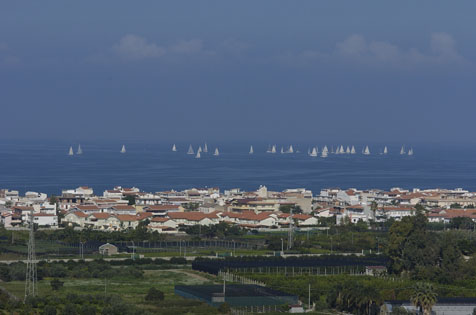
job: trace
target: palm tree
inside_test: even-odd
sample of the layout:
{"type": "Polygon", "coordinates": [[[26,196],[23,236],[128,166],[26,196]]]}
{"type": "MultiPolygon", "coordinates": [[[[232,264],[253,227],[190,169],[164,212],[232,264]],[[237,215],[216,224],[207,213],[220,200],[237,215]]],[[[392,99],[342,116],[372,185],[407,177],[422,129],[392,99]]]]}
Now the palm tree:
{"type": "Polygon", "coordinates": [[[424,315],[431,315],[432,306],[436,303],[437,299],[437,295],[433,287],[430,283],[418,283],[413,287],[413,291],[410,297],[410,301],[423,312],[424,315]]]}

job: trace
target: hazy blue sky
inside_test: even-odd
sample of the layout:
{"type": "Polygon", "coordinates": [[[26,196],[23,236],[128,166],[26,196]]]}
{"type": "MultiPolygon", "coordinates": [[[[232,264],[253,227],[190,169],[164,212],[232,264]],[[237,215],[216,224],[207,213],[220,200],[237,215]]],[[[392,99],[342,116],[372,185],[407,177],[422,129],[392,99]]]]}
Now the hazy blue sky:
{"type": "Polygon", "coordinates": [[[315,1],[177,1],[73,1],[56,0],[52,1],[0,1],[0,139],[29,138],[75,140],[107,139],[128,141],[141,138],[157,141],[235,140],[286,141],[403,141],[475,141],[474,123],[476,115],[476,1],[315,1]]]}

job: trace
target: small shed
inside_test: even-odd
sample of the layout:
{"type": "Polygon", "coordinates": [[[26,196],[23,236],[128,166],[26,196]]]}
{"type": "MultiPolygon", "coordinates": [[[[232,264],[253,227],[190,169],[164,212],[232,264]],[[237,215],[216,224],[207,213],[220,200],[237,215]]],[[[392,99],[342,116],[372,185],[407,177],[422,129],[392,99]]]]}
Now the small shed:
{"type": "Polygon", "coordinates": [[[104,256],[109,256],[113,255],[118,254],[118,249],[115,245],[108,243],[99,246],[99,253],[104,256]]]}

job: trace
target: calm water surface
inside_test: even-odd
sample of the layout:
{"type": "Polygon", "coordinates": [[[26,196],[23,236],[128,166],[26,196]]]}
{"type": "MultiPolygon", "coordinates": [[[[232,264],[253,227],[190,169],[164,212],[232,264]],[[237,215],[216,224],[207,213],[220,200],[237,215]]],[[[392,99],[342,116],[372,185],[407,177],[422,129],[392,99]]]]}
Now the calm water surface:
{"type": "MultiPolygon", "coordinates": [[[[415,156],[399,156],[400,146],[389,146],[389,153],[386,157],[378,154],[383,145],[370,145],[372,155],[331,155],[326,159],[308,157],[307,151],[309,144],[302,144],[297,146],[301,153],[295,154],[265,154],[267,144],[254,144],[255,155],[248,155],[249,144],[219,145],[220,156],[216,157],[210,153],[202,155],[202,159],[195,159],[193,155],[187,155],[188,144],[177,144],[178,152],[171,152],[171,144],[126,144],[127,154],[120,154],[121,143],[82,143],[83,155],[67,156],[69,144],[47,142],[25,143],[1,142],[0,147],[0,188],[46,192],[50,194],[59,194],[61,189],[87,185],[94,188],[97,194],[116,185],[135,186],[147,191],[156,191],[168,189],[183,189],[193,187],[218,186],[222,189],[238,187],[247,190],[254,190],[260,185],[265,185],[269,188],[279,190],[296,187],[306,187],[316,193],[322,188],[331,187],[381,188],[386,189],[393,187],[411,188],[415,187],[426,188],[438,187],[447,188],[461,187],[476,191],[476,150],[461,147],[436,145],[414,146],[415,156]]],[[[209,150],[213,151],[217,144],[209,144],[209,150]]],[[[356,146],[356,151],[361,152],[361,146],[356,146]]],[[[318,144],[320,151],[324,144],[318,144]]],[[[199,144],[194,143],[195,151],[199,144]]]]}

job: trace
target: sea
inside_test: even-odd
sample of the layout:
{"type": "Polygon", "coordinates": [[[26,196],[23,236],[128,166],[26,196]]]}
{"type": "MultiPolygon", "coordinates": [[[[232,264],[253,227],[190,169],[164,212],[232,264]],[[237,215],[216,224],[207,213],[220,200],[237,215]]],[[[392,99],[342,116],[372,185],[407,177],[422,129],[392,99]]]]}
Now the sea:
{"type": "MultiPolygon", "coordinates": [[[[208,143],[209,153],[202,153],[200,159],[186,153],[190,143],[177,143],[177,153],[171,150],[173,143],[125,143],[126,153],[120,154],[122,143],[100,142],[80,143],[84,154],[69,156],[68,151],[71,144],[76,152],[78,143],[46,141],[0,141],[0,188],[18,190],[22,193],[30,191],[59,195],[62,190],[85,186],[92,187],[97,195],[101,195],[104,190],[118,186],[139,188],[143,191],[152,192],[174,189],[179,190],[191,188],[218,187],[222,190],[237,188],[244,190],[256,190],[261,184],[278,191],[290,188],[307,188],[317,195],[321,189],[330,187],[368,189],[374,188],[387,190],[394,187],[409,189],[418,188],[463,188],[476,192],[476,148],[449,144],[422,144],[413,146],[414,156],[399,155],[401,144],[388,145],[389,154],[381,155],[384,144],[368,144],[371,152],[369,156],[361,154],[364,144],[355,145],[357,154],[353,155],[346,154],[338,155],[331,154],[326,158],[307,156],[308,148],[317,145],[320,153],[325,143],[294,143],[293,148],[299,153],[279,154],[282,145],[286,148],[289,144],[277,144],[278,154],[267,154],[268,143],[208,143]],[[211,155],[217,146],[220,156],[211,155]],[[254,148],[254,155],[248,154],[251,144],[254,148]]],[[[191,143],[195,151],[205,143],[191,143]]],[[[341,144],[326,143],[329,149],[341,144]]],[[[354,145],[343,143],[344,147],[354,145]]]]}

